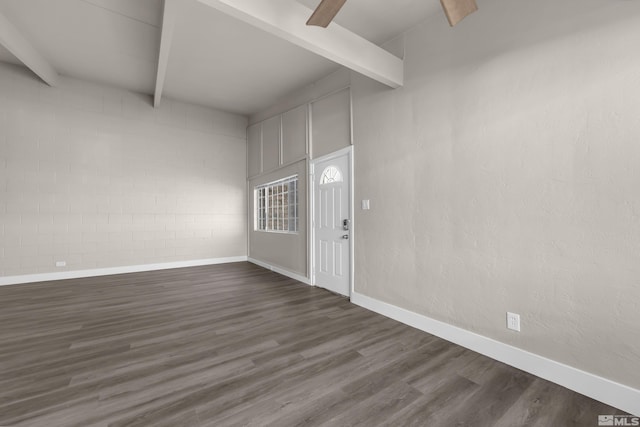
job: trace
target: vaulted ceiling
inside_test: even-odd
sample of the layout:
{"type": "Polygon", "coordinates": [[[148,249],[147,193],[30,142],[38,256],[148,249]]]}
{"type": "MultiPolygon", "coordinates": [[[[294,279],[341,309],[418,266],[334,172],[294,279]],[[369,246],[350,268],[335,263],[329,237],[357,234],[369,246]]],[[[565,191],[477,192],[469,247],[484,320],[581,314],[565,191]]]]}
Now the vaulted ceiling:
{"type": "MultiPolygon", "coordinates": [[[[197,0],[168,0],[167,5],[161,0],[1,0],[0,13],[13,27],[9,42],[0,33],[0,61],[18,64],[25,62],[22,51],[16,54],[14,42],[18,36],[60,75],[106,84],[151,95],[157,92],[158,69],[165,71],[160,89],[163,96],[242,114],[249,115],[266,108],[287,93],[316,81],[341,66],[323,56],[237,18],[197,0]],[[165,59],[160,55],[162,38],[165,59]],[[171,21],[167,24],[167,11],[171,21]],[[168,10],[172,1],[174,9],[168,10]]],[[[380,45],[433,14],[442,14],[438,0],[348,0],[332,26],[340,26],[376,45],[380,45]]],[[[262,0],[307,7],[309,15],[320,0],[262,0]]]]}

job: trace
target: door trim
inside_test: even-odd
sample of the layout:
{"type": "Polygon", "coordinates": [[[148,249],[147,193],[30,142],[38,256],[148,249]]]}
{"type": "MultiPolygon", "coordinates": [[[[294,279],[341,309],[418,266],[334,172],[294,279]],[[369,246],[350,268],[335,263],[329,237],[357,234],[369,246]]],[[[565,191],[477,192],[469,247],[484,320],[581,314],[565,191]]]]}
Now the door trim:
{"type": "Polygon", "coordinates": [[[310,281],[312,286],[316,286],[316,279],[315,234],[315,167],[317,163],[322,162],[347,155],[347,161],[349,165],[349,207],[348,207],[351,223],[349,246],[349,299],[354,293],[355,273],[354,275],[355,233],[354,204],[354,147],[351,145],[334,152],[314,159],[309,162],[309,177],[308,181],[309,185],[310,203],[309,209],[310,215],[310,237],[308,247],[310,258],[310,281]]]}

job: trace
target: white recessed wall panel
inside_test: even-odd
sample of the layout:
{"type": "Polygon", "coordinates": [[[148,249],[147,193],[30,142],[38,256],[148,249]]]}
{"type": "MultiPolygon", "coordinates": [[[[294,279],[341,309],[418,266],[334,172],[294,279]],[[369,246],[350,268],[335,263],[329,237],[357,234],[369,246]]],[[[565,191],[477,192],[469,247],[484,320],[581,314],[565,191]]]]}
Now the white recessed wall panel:
{"type": "Polygon", "coordinates": [[[247,161],[248,175],[250,177],[260,174],[262,170],[262,124],[258,123],[249,127],[247,130],[247,141],[248,157],[247,161]]]}
{"type": "Polygon", "coordinates": [[[282,115],[282,156],[283,164],[288,164],[294,161],[304,158],[306,154],[307,140],[307,105],[305,104],[287,112],[282,115]]]}
{"type": "Polygon", "coordinates": [[[277,116],[262,122],[262,164],[264,173],[275,169],[280,165],[280,147],[281,125],[281,116],[277,116]]]}
{"type": "Polygon", "coordinates": [[[0,276],[11,276],[230,257],[246,256],[246,118],[166,99],[158,110],[152,107],[150,97],[62,77],[58,88],[45,86],[27,70],[16,66],[0,64],[0,276]],[[66,267],[56,267],[57,261],[66,261],[66,267]]]}
{"type": "Polygon", "coordinates": [[[345,89],[336,93],[320,99],[311,104],[312,153],[314,158],[334,152],[351,144],[351,98],[349,89],[345,89]]]}

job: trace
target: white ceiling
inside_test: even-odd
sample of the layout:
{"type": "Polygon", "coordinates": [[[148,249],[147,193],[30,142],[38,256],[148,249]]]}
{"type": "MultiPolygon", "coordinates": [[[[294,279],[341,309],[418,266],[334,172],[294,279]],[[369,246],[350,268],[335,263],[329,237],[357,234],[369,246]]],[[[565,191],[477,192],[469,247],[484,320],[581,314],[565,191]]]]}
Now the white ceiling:
{"type": "Polygon", "coordinates": [[[1,45],[0,46],[0,61],[15,64],[21,64],[21,62],[12,54],[1,45]]]}
{"type": "MultiPolygon", "coordinates": [[[[374,43],[380,45],[422,21],[433,14],[442,14],[443,19],[446,19],[441,7],[439,0],[348,0],[335,18],[335,22],[374,43]]],[[[295,0],[313,10],[318,5],[320,0],[295,0]]]]}
{"type": "Polygon", "coordinates": [[[19,30],[22,34],[49,62],[60,74],[87,80],[105,83],[143,93],[152,93],[155,86],[162,4],[160,0],[1,0],[0,10],[19,30]]]}
{"type": "MultiPolygon", "coordinates": [[[[311,83],[338,68],[336,64],[193,0],[180,0],[181,8],[176,20],[163,94],[169,97],[247,115],[255,113],[266,108],[287,93],[311,83]]],[[[154,93],[162,22],[163,0],[0,0],[0,11],[60,74],[149,94],[154,93]]],[[[377,44],[387,41],[434,13],[441,13],[438,0],[348,0],[335,22],[377,44]]],[[[0,61],[15,63],[20,62],[0,45],[0,61]]],[[[320,0],[296,0],[312,9],[320,0]]]]}
{"type": "Polygon", "coordinates": [[[227,15],[201,3],[189,1],[183,8],[177,19],[163,93],[167,96],[244,114],[257,112],[270,106],[279,97],[292,90],[309,84],[338,68],[334,63],[227,15]]]}

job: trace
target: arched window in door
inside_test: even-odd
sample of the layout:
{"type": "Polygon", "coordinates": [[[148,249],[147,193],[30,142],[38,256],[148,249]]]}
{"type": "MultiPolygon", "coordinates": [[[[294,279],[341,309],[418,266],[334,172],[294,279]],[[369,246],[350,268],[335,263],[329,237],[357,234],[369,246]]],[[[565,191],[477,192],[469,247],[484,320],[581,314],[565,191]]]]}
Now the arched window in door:
{"type": "Polygon", "coordinates": [[[342,174],[338,168],[334,166],[328,166],[322,173],[320,181],[320,185],[328,184],[338,182],[342,182],[343,180],[342,174]]]}

